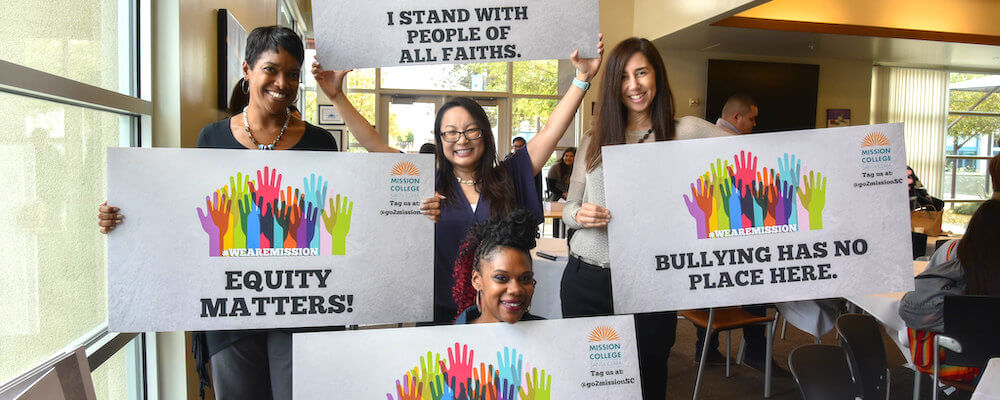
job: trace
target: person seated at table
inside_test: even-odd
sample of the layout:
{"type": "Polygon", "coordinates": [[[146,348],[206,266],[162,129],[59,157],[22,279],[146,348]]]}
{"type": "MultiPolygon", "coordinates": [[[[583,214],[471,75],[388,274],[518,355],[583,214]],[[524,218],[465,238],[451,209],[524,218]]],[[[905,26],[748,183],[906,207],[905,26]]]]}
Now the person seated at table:
{"type": "Polygon", "coordinates": [[[530,250],[535,247],[538,225],[532,213],[519,209],[505,216],[495,217],[474,227],[462,243],[454,267],[454,278],[453,297],[461,312],[455,320],[455,324],[503,322],[512,323],[527,320],[539,320],[543,318],[528,313],[535,287],[530,250]]]}
{"type": "Polygon", "coordinates": [[[564,152],[558,161],[550,167],[546,180],[549,190],[548,201],[557,201],[561,199],[565,199],[569,189],[570,179],[572,172],[575,159],[576,147],[569,147],[564,152]]]}
{"type": "MultiPolygon", "coordinates": [[[[899,315],[907,325],[911,352],[915,366],[922,372],[933,373],[933,337],[944,330],[943,300],[945,295],[1000,295],[1000,262],[996,255],[996,242],[1000,235],[1000,200],[994,198],[983,203],[970,219],[965,235],[960,239],[950,241],[936,251],[929,262],[926,270],[915,277],[915,290],[905,294],[900,303],[899,315]]],[[[980,368],[949,366],[942,362],[939,374],[943,379],[966,382],[974,382],[981,372],[980,368]]],[[[994,175],[995,188],[999,177],[994,175]]]]}

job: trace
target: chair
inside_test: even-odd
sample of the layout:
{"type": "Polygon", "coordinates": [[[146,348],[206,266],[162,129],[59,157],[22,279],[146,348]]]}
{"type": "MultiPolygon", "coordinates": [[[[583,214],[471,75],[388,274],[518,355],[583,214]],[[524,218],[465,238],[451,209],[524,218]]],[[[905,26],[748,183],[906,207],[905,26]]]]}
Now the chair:
{"type": "Polygon", "coordinates": [[[867,400],[888,399],[890,383],[886,355],[881,333],[881,326],[872,316],[859,314],[843,314],[836,320],[836,329],[841,346],[846,354],[857,391],[861,398],[867,400]]]}
{"type": "MultiPolygon", "coordinates": [[[[990,358],[1000,356],[1000,341],[996,340],[1000,328],[1000,296],[968,296],[944,296],[944,333],[935,335],[933,346],[934,367],[932,377],[932,399],[937,400],[939,390],[938,385],[939,381],[965,391],[971,391],[975,388],[966,383],[943,380],[939,379],[940,363],[939,355],[943,346],[945,350],[945,359],[949,365],[984,368],[990,358]]],[[[919,398],[919,382],[914,383],[914,400],[919,398]]],[[[914,379],[920,378],[918,372],[914,379]]]]}
{"type": "Polygon", "coordinates": [[[925,255],[927,248],[927,240],[928,238],[926,234],[914,232],[911,232],[912,251],[912,255],[914,260],[921,256],[925,255]]]}
{"type": "Polygon", "coordinates": [[[797,347],[789,354],[789,366],[805,400],[852,400],[857,399],[849,368],[842,349],[838,346],[818,344],[808,344],[797,347]]]}
{"type": "Polygon", "coordinates": [[[709,339],[714,332],[727,331],[726,352],[726,377],[730,376],[730,364],[731,330],[753,325],[766,325],[766,348],[764,394],[765,399],[770,397],[771,379],[772,347],[773,328],[775,317],[755,315],[738,307],[717,308],[707,310],[692,310],[680,311],[679,314],[696,326],[706,329],[706,333],[699,365],[693,397],[696,400],[699,392],[701,378],[707,359],[709,339]]]}

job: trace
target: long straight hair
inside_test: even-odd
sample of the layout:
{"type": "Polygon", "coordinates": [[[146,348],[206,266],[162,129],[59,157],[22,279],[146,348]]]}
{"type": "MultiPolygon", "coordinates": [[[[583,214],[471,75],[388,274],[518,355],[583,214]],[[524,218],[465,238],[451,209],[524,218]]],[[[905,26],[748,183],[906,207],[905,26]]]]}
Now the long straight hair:
{"type": "Polygon", "coordinates": [[[477,189],[489,202],[492,217],[505,215],[513,209],[514,203],[514,190],[512,181],[504,168],[497,168],[499,161],[497,157],[495,141],[488,117],[484,109],[474,100],[464,97],[456,97],[444,104],[437,113],[434,125],[434,134],[436,146],[436,155],[439,165],[439,179],[436,184],[436,191],[445,196],[445,202],[449,203],[455,200],[460,193],[455,193],[454,184],[456,180],[453,163],[444,156],[441,125],[444,113],[454,107],[460,107],[469,112],[482,132],[482,137],[484,152],[476,168],[479,185],[477,189]]]}
{"type": "Polygon", "coordinates": [[[675,103],[661,56],[653,44],[648,39],[632,37],[621,42],[612,50],[605,63],[598,99],[598,113],[594,127],[590,134],[590,140],[586,155],[587,171],[591,171],[602,163],[601,147],[607,145],[624,144],[629,112],[621,99],[623,76],[628,59],[638,52],[645,56],[653,69],[656,87],[656,93],[650,106],[652,125],[656,141],[672,140],[675,136],[675,103]]]}
{"type": "Polygon", "coordinates": [[[997,240],[1000,236],[1000,200],[992,199],[983,203],[970,219],[966,232],[958,243],[957,250],[960,263],[964,271],[967,284],[966,294],[975,295],[1000,295],[1000,258],[996,249],[997,240]]]}

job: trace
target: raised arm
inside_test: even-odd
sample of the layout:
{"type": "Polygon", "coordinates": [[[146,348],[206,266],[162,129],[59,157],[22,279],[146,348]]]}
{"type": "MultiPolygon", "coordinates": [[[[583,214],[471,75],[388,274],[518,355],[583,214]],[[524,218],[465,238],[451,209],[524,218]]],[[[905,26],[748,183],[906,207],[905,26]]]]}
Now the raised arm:
{"type": "Polygon", "coordinates": [[[350,131],[368,152],[382,152],[397,153],[401,151],[391,147],[382,138],[366,118],[357,111],[343,91],[343,81],[345,77],[351,70],[328,71],[323,69],[319,62],[315,61],[312,65],[312,72],[319,88],[323,91],[340,113],[350,131]]]}
{"type": "MultiPolygon", "coordinates": [[[[548,119],[544,127],[526,146],[533,165],[533,173],[537,175],[541,170],[570,124],[585,94],[584,90],[574,85],[571,85],[548,119]]],[[[603,34],[599,34],[599,41],[597,45],[599,58],[583,59],[579,58],[577,50],[571,54],[571,60],[577,70],[576,79],[589,83],[599,70],[603,53],[603,34]]]]}

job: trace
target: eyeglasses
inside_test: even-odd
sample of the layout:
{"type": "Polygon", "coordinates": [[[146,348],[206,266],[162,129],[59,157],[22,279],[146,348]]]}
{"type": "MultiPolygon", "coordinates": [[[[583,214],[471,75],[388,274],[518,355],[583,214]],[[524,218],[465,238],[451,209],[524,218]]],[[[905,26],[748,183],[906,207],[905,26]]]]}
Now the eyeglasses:
{"type": "Polygon", "coordinates": [[[459,131],[455,130],[445,131],[441,133],[442,140],[446,142],[453,143],[458,142],[461,136],[465,136],[466,139],[470,141],[476,140],[482,138],[483,130],[479,128],[472,128],[464,131],[459,131]]]}

